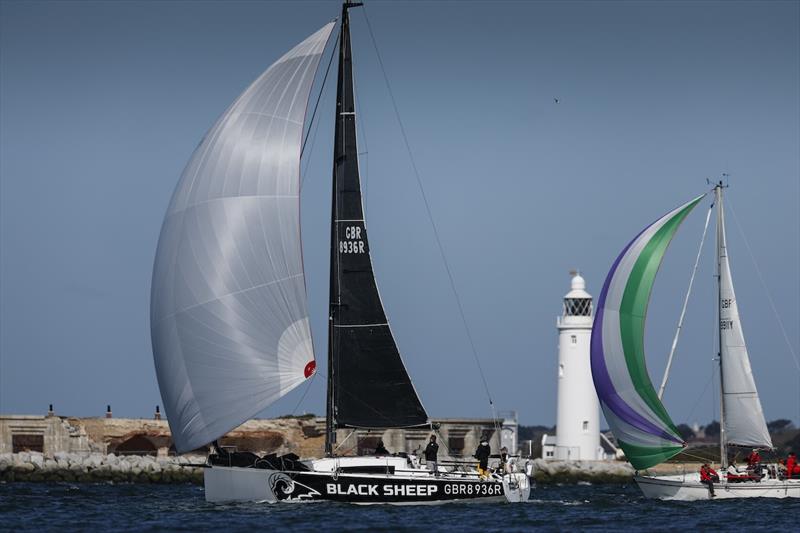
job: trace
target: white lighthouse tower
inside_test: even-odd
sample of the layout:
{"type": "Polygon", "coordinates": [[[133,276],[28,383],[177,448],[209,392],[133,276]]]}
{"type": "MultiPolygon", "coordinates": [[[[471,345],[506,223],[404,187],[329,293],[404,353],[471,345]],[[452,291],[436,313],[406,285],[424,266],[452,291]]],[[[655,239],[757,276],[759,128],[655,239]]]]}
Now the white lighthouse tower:
{"type": "Polygon", "coordinates": [[[600,445],[599,418],[599,405],[592,378],[590,362],[590,346],[593,318],[592,297],[586,290],[585,280],[578,272],[572,271],[571,291],[565,295],[562,315],[557,320],[557,327],[559,331],[558,358],[558,396],[556,438],[554,458],[565,460],[596,460],[602,458],[602,449],[600,445]]]}

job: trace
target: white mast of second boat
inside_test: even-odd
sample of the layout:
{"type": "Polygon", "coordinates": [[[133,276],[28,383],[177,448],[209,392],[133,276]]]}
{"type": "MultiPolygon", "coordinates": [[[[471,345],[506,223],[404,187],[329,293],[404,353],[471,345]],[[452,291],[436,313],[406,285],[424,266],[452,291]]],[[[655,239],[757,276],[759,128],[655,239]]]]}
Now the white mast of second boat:
{"type": "Polygon", "coordinates": [[[722,471],[727,469],[727,448],[725,428],[724,376],[723,371],[722,344],[722,331],[720,326],[722,289],[721,289],[723,242],[722,234],[724,221],[721,207],[722,197],[722,184],[721,180],[715,188],[715,202],[717,209],[717,229],[716,236],[717,244],[716,248],[717,264],[717,310],[718,350],[720,385],[720,462],[722,471]]]}

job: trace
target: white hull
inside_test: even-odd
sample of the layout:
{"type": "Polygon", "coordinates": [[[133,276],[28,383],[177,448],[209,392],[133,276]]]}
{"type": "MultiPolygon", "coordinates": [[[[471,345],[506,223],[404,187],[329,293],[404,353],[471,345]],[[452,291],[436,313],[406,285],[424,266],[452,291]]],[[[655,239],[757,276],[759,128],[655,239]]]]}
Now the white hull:
{"type": "MultiPolygon", "coordinates": [[[[635,480],[645,497],[654,499],[687,501],[712,499],[708,487],[700,483],[699,474],[689,474],[670,476],[634,476],[635,480]]],[[[724,481],[714,484],[715,499],[746,498],[800,498],[800,480],[784,480],[764,479],[760,482],[746,482],[728,483],[724,481]]]]}
{"type": "Polygon", "coordinates": [[[437,476],[426,469],[419,467],[380,473],[355,472],[349,473],[341,471],[347,468],[381,465],[406,460],[398,458],[383,459],[370,457],[327,459],[309,462],[310,471],[283,471],[272,469],[213,465],[204,470],[205,495],[208,502],[247,502],[316,501],[325,500],[361,504],[417,505],[462,501],[480,502],[503,501],[518,502],[528,500],[530,492],[530,482],[526,473],[512,473],[481,480],[475,472],[441,473],[437,476]]]}

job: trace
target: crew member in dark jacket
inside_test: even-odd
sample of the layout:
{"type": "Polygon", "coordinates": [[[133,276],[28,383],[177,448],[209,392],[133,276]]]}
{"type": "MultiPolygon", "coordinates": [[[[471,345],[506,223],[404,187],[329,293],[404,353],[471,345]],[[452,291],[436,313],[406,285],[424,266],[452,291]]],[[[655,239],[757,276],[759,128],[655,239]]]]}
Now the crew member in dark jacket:
{"type": "Polygon", "coordinates": [[[439,446],[436,441],[436,436],[431,434],[430,440],[425,449],[424,454],[429,471],[430,469],[438,478],[438,463],[437,458],[439,446]]]}
{"type": "Polygon", "coordinates": [[[481,477],[485,479],[489,477],[488,460],[491,453],[490,446],[488,442],[488,438],[485,433],[481,439],[481,441],[475,452],[474,457],[479,460],[478,468],[478,472],[481,477]]]}
{"type": "Polygon", "coordinates": [[[375,450],[374,455],[391,455],[389,451],[385,448],[383,441],[380,439],[377,444],[375,450]]]}

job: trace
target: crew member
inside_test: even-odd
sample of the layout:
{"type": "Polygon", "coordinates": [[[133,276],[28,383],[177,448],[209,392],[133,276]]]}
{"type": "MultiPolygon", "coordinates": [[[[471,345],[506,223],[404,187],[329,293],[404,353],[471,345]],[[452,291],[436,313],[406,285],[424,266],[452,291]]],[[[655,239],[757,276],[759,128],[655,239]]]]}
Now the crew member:
{"type": "Polygon", "coordinates": [[[759,470],[761,459],[760,455],[757,449],[753,449],[751,453],[747,458],[748,468],[754,470],[759,470]]]}
{"type": "Polygon", "coordinates": [[[425,449],[424,454],[426,461],[428,469],[434,473],[438,478],[438,463],[437,458],[439,446],[436,441],[436,436],[431,434],[430,440],[425,449]]]}
{"type": "Polygon", "coordinates": [[[378,443],[377,443],[374,455],[390,455],[390,452],[386,449],[382,440],[383,439],[379,439],[378,443]]]}
{"type": "Polygon", "coordinates": [[[701,483],[707,486],[711,497],[715,497],[714,486],[712,485],[716,482],[719,482],[719,476],[716,471],[711,468],[708,464],[703,464],[700,470],[701,483]]]}
{"type": "Polygon", "coordinates": [[[488,436],[484,433],[481,438],[481,441],[475,452],[474,456],[478,461],[478,472],[481,478],[487,479],[489,475],[488,464],[489,457],[491,453],[488,441],[488,436]]]}
{"type": "Polygon", "coordinates": [[[800,466],[797,462],[797,458],[795,453],[791,452],[788,456],[786,462],[787,478],[790,479],[795,475],[800,475],[800,466]]]}
{"type": "Polygon", "coordinates": [[[500,451],[500,457],[499,461],[498,472],[502,473],[506,473],[510,471],[509,469],[510,465],[508,463],[508,451],[507,447],[503,446],[500,451]]]}
{"type": "Polygon", "coordinates": [[[736,482],[743,481],[741,474],[735,464],[735,461],[732,460],[729,465],[727,471],[727,478],[729,482],[736,482]]]}

